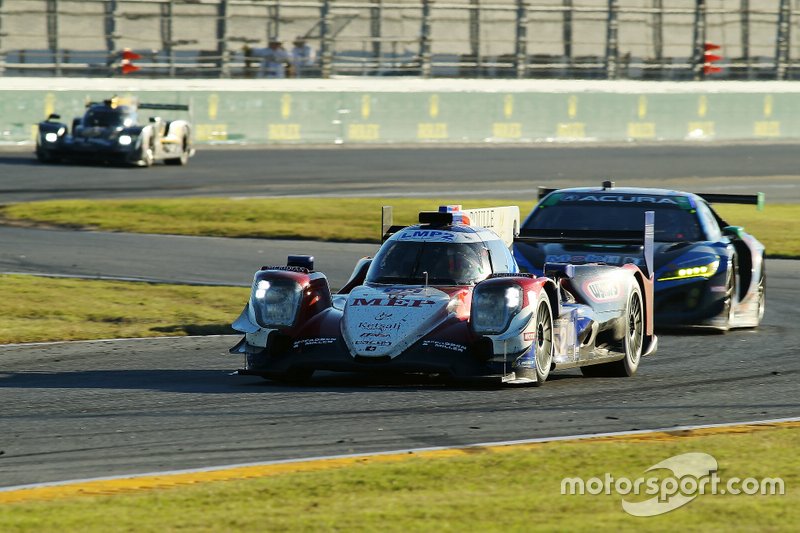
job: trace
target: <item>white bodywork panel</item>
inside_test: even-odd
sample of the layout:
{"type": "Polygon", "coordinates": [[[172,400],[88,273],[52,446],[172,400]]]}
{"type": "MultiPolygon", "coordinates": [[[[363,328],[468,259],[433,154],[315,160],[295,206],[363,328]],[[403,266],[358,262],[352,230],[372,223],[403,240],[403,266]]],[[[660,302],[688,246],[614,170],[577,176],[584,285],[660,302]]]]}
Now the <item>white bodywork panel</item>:
{"type": "Polygon", "coordinates": [[[362,286],[355,289],[349,294],[341,323],[342,334],[351,354],[366,357],[396,357],[445,320],[449,314],[447,309],[450,299],[448,294],[430,287],[378,287],[362,286]]]}

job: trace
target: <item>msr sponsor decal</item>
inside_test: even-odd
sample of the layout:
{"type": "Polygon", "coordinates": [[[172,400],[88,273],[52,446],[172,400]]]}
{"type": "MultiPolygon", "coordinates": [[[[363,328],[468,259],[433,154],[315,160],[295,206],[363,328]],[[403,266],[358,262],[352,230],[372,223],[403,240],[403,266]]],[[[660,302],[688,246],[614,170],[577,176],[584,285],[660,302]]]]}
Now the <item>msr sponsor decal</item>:
{"type": "Polygon", "coordinates": [[[523,336],[524,340],[527,341],[532,341],[536,339],[536,332],[525,332],[523,336]]]}
{"type": "Polygon", "coordinates": [[[435,304],[435,302],[430,300],[414,300],[404,299],[397,297],[391,297],[387,298],[354,298],[352,305],[354,307],[370,306],[385,307],[405,307],[418,308],[435,304]]]}
{"type": "Polygon", "coordinates": [[[673,199],[668,197],[648,196],[612,195],[605,194],[599,195],[590,195],[566,194],[560,198],[560,202],[595,202],[614,203],[661,204],[680,205],[673,199]]]}
{"type": "Polygon", "coordinates": [[[400,234],[399,240],[416,239],[421,239],[437,241],[452,242],[455,240],[455,234],[451,232],[436,230],[407,230],[400,234]]]}
{"type": "Polygon", "coordinates": [[[336,342],[336,338],[311,338],[295,341],[293,344],[293,348],[297,348],[301,346],[324,345],[328,344],[332,344],[336,342]]]}
{"type": "Polygon", "coordinates": [[[464,345],[445,341],[431,340],[427,340],[422,343],[422,347],[432,347],[438,349],[443,349],[448,350],[455,351],[460,353],[466,351],[467,347],[464,345]]]}
{"type": "Polygon", "coordinates": [[[597,302],[605,302],[619,299],[621,292],[620,285],[617,281],[605,280],[598,280],[589,282],[584,285],[584,289],[591,299],[597,302]]]}

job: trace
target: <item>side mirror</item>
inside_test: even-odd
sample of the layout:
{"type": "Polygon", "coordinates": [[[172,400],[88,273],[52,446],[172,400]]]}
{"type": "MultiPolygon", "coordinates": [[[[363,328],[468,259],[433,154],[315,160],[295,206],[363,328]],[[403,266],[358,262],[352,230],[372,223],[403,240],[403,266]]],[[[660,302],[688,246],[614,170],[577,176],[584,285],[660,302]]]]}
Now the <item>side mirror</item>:
{"type": "Polygon", "coordinates": [[[53,113],[49,115],[47,120],[49,121],[52,120],[60,120],[61,116],[58,114],[53,113]]]}
{"type": "Polygon", "coordinates": [[[740,226],[727,226],[722,229],[723,234],[726,236],[737,239],[742,239],[744,232],[744,228],[740,226]]]}

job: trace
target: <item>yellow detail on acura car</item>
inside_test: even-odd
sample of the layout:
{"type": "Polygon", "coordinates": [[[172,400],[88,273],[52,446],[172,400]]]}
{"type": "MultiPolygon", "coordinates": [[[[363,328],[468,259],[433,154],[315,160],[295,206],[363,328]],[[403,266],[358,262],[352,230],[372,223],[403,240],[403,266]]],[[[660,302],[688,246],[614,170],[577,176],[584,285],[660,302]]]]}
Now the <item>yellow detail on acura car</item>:
{"type": "Polygon", "coordinates": [[[666,272],[657,279],[660,281],[664,281],[686,279],[699,277],[708,278],[715,274],[719,265],[719,259],[717,259],[712,262],[704,265],[689,266],[666,272]]]}

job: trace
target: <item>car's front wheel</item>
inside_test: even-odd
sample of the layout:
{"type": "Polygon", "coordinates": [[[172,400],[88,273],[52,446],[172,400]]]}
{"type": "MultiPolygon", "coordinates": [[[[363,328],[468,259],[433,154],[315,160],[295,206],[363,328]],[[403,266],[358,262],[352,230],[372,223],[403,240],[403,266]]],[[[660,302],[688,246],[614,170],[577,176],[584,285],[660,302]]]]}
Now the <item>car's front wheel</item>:
{"type": "Polygon", "coordinates": [[[182,140],[180,156],[176,158],[164,159],[165,164],[170,165],[183,166],[187,164],[189,159],[190,151],[189,143],[187,137],[184,136],[182,140]]]}
{"type": "Polygon", "coordinates": [[[553,321],[551,307],[547,298],[544,294],[537,308],[536,319],[536,340],[534,344],[535,350],[535,354],[536,386],[541,386],[547,380],[552,366],[553,358],[553,321]]]}
{"type": "Polygon", "coordinates": [[[143,139],[138,164],[138,166],[147,168],[152,166],[155,159],[155,155],[153,147],[149,139],[143,139]]]}
{"type": "Polygon", "coordinates": [[[723,309],[723,315],[726,321],[724,328],[725,330],[730,329],[733,325],[735,317],[735,312],[734,310],[736,294],[736,258],[732,257],[726,276],[725,293],[725,301],[723,309]]]}
{"type": "Polygon", "coordinates": [[[37,160],[42,163],[52,163],[57,162],[57,158],[49,151],[41,148],[42,147],[37,146],[36,153],[37,160]]]}

